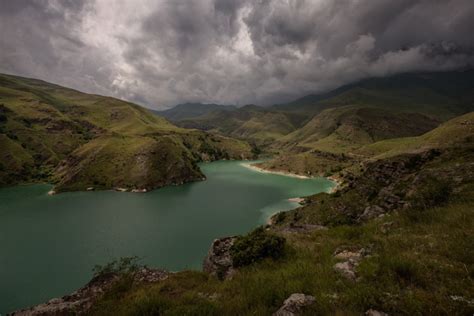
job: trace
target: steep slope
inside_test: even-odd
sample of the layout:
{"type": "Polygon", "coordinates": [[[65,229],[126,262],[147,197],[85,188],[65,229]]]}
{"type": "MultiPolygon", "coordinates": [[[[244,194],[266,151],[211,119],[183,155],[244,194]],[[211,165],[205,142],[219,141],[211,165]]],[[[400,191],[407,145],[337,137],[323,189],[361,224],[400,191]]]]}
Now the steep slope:
{"type": "MultiPolygon", "coordinates": [[[[266,169],[283,171],[306,175],[322,175],[327,176],[334,175],[346,168],[356,167],[362,162],[368,159],[373,160],[390,157],[402,154],[416,153],[435,148],[443,148],[451,146],[468,144],[474,140],[474,111],[452,119],[421,135],[412,137],[397,137],[364,144],[360,142],[356,143],[335,141],[339,137],[331,137],[332,142],[317,142],[312,144],[313,149],[309,150],[305,147],[299,147],[293,148],[293,152],[285,152],[271,160],[259,164],[258,166],[266,169]],[[336,146],[341,146],[341,150],[336,146]]],[[[408,125],[399,125],[397,133],[403,134],[408,125]]],[[[401,122],[397,122],[401,124],[408,124],[401,122]]]]}
{"type": "Polygon", "coordinates": [[[170,109],[165,110],[161,111],[151,111],[154,113],[167,119],[171,121],[177,121],[194,118],[205,115],[211,112],[216,111],[232,111],[236,109],[236,107],[231,105],[207,104],[199,103],[186,103],[182,104],[179,104],[170,109]]]}
{"type": "Polygon", "coordinates": [[[182,127],[213,131],[233,137],[249,140],[260,145],[267,145],[285,135],[295,130],[308,117],[302,114],[286,113],[271,111],[261,107],[253,105],[248,105],[233,111],[215,111],[203,116],[177,122],[177,125],[182,127]]]}
{"type": "Polygon", "coordinates": [[[242,156],[249,157],[251,148],[242,142],[200,132],[182,129],[175,126],[138,105],[108,97],[87,94],[38,80],[0,74],[0,144],[3,150],[0,156],[0,185],[11,185],[19,183],[37,181],[57,181],[56,191],[83,189],[90,187],[103,188],[124,187],[128,189],[152,189],[163,185],[195,180],[203,177],[195,163],[202,159],[234,158],[242,156]],[[192,141],[187,141],[189,136],[192,141]]]}
{"type": "Polygon", "coordinates": [[[437,121],[417,113],[396,112],[373,107],[351,106],[345,106],[325,110],[311,119],[310,121],[301,128],[281,138],[276,146],[280,148],[285,148],[297,146],[309,149],[315,149],[336,152],[342,152],[384,139],[408,136],[413,136],[422,134],[432,129],[438,125],[437,121]]]}
{"type": "Polygon", "coordinates": [[[363,157],[362,153],[356,150],[382,140],[407,136],[416,136],[424,133],[438,126],[438,121],[418,113],[399,112],[386,110],[375,107],[351,106],[344,106],[324,110],[299,129],[281,138],[272,145],[273,150],[281,153],[271,160],[259,164],[258,166],[270,170],[276,170],[305,175],[312,175],[329,176],[340,170],[356,164],[363,157]]]}
{"type": "Polygon", "coordinates": [[[417,137],[410,137],[389,139],[364,146],[356,150],[356,154],[375,159],[386,158],[398,155],[402,153],[414,153],[433,148],[443,148],[457,145],[469,144],[474,142],[474,111],[447,121],[435,129],[417,137]]]}
{"type": "Polygon", "coordinates": [[[438,119],[445,120],[474,110],[474,69],[464,71],[458,71],[427,73],[408,73],[382,78],[370,78],[351,84],[343,86],[335,90],[322,94],[309,95],[289,103],[271,107],[276,110],[317,114],[325,109],[342,106],[351,105],[374,106],[386,109],[415,112],[434,117],[438,119]]]}

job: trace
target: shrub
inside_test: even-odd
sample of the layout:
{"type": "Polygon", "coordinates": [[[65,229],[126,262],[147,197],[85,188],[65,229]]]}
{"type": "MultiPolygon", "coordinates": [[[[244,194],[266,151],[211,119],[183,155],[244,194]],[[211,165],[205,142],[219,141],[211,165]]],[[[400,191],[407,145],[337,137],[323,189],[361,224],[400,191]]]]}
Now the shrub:
{"type": "Polygon", "coordinates": [[[272,217],[273,219],[275,224],[279,224],[283,222],[284,222],[285,219],[287,214],[285,213],[287,212],[280,212],[276,214],[272,217]]]}
{"type": "Polygon", "coordinates": [[[246,266],[265,258],[270,258],[277,259],[283,255],[285,243],[285,238],[268,233],[261,227],[244,236],[239,236],[231,248],[231,252],[234,267],[246,266]]]}
{"type": "Polygon", "coordinates": [[[130,273],[136,271],[140,266],[138,263],[139,259],[136,255],[131,257],[123,257],[117,260],[110,262],[105,265],[97,265],[93,268],[94,276],[95,277],[103,275],[112,273],[123,274],[130,273]]]}

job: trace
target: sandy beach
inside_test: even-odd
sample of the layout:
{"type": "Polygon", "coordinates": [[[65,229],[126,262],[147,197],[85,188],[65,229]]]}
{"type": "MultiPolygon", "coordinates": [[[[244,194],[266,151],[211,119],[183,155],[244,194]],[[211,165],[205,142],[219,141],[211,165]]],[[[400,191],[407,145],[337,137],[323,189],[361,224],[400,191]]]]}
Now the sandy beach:
{"type": "Polygon", "coordinates": [[[303,179],[310,179],[310,177],[296,174],[288,172],[282,171],[274,171],[261,168],[254,165],[250,163],[242,163],[241,165],[245,167],[253,170],[258,172],[265,173],[275,174],[280,175],[298,178],[303,179]]]}

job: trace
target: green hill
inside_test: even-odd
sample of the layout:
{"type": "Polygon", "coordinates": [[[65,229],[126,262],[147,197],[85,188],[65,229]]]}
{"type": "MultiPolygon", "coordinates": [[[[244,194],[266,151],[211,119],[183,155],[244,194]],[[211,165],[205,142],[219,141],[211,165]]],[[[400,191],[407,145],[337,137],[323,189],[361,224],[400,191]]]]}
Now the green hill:
{"type": "Polygon", "coordinates": [[[298,146],[309,149],[315,149],[333,152],[346,152],[363,145],[386,139],[407,136],[413,136],[422,134],[434,128],[438,125],[438,121],[418,113],[398,112],[391,111],[374,107],[350,106],[345,106],[328,109],[323,111],[311,119],[309,122],[299,129],[281,138],[275,146],[282,148],[298,146]]]}
{"type": "Polygon", "coordinates": [[[9,185],[39,181],[55,181],[57,191],[70,190],[81,190],[91,187],[99,189],[122,187],[129,189],[151,189],[168,184],[197,180],[203,177],[195,162],[206,159],[250,157],[251,148],[243,142],[201,132],[182,129],[177,127],[137,105],[113,98],[88,94],[38,80],[0,74],[0,148],[8,148],[0,153],[0,185],[9,185]]]}
{"type": "Polygon", "coordinates": [[[410,137],[389,139],[364,146],[356,150],[356,154],[368,157],[372,157],[376,159],[385,158],[398,155],[402,153],[414,153],[426,150],[432,148],[440,148],[449,147],[459,143],[459,145],[472,143],[474,140],[474,111],[447,121],[435,129],[417,137],[410,137]]]}
{"type": "Polygon", "coordinates": [[[298,128],[303,121],[307,119],[306,115],[294,113],[287,113],[271,111],[265,108],[253,105],[248,105],[232,111],[214,111],[202,116],[177,122],[178,126],[189,128],[194,128],[208,131],[212,131],[232,137],[244,139],[262,145],[267,145],[298,128]]]}

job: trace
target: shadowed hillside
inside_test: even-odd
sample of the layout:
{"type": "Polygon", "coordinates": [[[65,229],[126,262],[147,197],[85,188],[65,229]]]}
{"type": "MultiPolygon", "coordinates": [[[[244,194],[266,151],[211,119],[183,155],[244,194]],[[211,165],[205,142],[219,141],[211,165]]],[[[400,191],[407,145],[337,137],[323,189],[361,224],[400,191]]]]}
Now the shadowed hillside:
{"type": "Polygon", "coordinates": [[[245,139],[260,145],[267,145],[285,135],[297,129],[303,121],[307,119],[306,115],[294,113],[287,113],[270,111],[266,108],[253,105],[248,105],[233,111],[225,111],[221,110],[212,112],[202,116],[177,122],[179,126],[217,132],[232,137],[245,139]]]}
{"type": "Polygon", "coordinates": [[[464,71],[439,72],[431,73],[410,73],[381,78],[370,78],[351,84],[343,86],[335,90],[322,94],[309,95],[289,103],[271,107],[276,110],[317,114],[325,109],[330,108],[349,105],[374,106],[386,109],[411,112],[416,112],[444,120],[474,110],[474,69],[464,71]]]}
{"type": "Polygon", "coordinates": [[[186,103],[182,104],[179,104],[170,109],[161,111],[154,110],[152,112],[169,120],[173,122],[182,120],[195,118],[209,113],[215,111],[232,111],[236,109],[236,107],[231,105],[205,104],[201,103],[186,103]]]}

